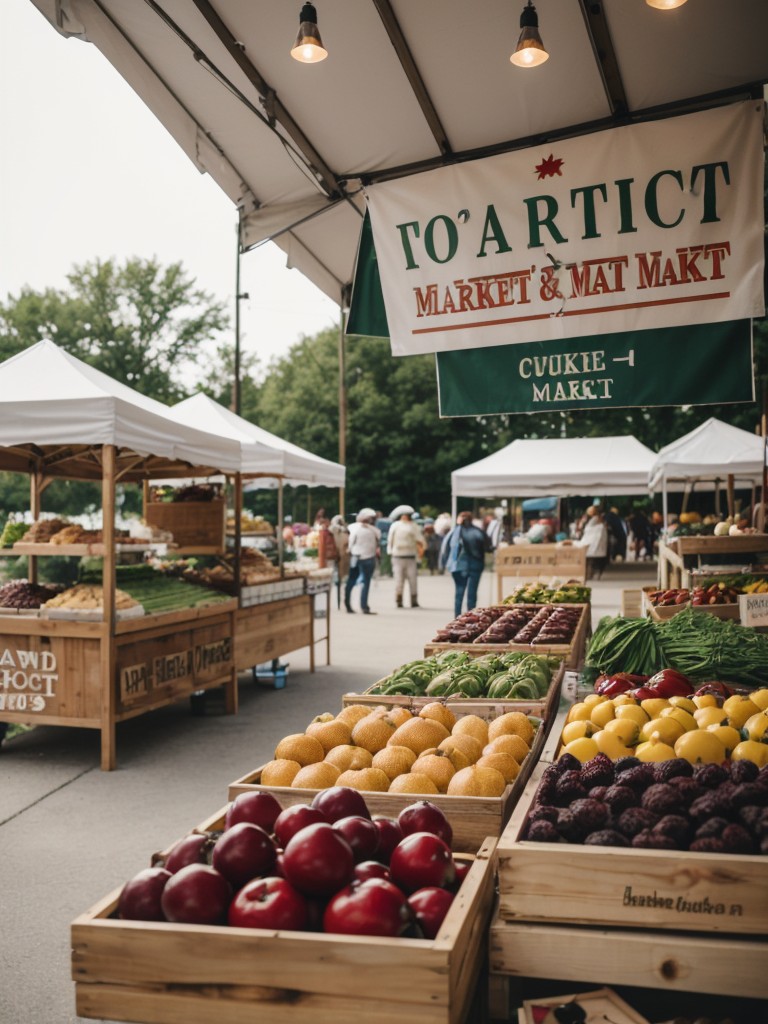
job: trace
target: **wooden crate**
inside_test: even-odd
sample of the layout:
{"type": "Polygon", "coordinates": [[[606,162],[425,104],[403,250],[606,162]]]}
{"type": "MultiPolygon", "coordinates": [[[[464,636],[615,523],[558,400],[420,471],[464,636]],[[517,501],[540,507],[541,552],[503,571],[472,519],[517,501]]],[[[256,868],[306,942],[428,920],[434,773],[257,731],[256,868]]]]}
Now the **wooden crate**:
{"type": "Polygon", "coordinates": [[[239,609],[235,617],[235,662],[238,669],[244,670],[261,663],[278,657],[311,644],[313,636],[312,611],[312,596],[305,594],[293,597],[280,599],[239,609]]]}
{"type": "Polygon", "coordinates": [[[486,938],[494,900],[495,840],[486,838],[477,850],[470,869],[435,940],[401,939],[118,920],[115,915],[120,889],[116,890],[72,923],[72,972],[76,985],[76,1012],[80,1017],[161,1024],[211,1024],[360,1024],[396,1024],[418,1020],[422,1024],[459,1024],[468,1018],[485,953],[486,938]]]}
{"type": "Polygon", "coordinates": [[[540,764],[534,771],[499,841],[499,911],[502,921],[545,922],[700,932],[735,933],[741,936],[768,935],[768,860],[765,856],[701,853],[529,842],[520,840],[544,767],[540,764]]]}
{"type": "Polygon", "coordinates": [[[225,550],[226,504],[224,500],[214,500],[209,502],[147,502],[144,507],[144,518],[148,525],[173,534],[175,544],[180,548],[212,548],[222,552],[225,550]]]}
{"type": "Polygon", "coordinates": [[[679,605],[653,605],[648,598],[648,590],[657,588],[644,588],[642,594],[643,609],[646,615],[658,622],[668,621],[682,611],[690,608],[696,612],[712,614],[722,619],[735,620],[740,620],[740,607],[739,603],[708,605],[694,605],[689,601],[679,605]]]}
{"type": "MultiPolygon", "coordinates": [[[[583,663],[587,639],[591,632],[591,604],[574,604],[567,607],[581,608],[581,614],[570,644],[548,645],[520,644],[513,643],[499,644],[491,644],[432,642],[424,645],[424,658],[446,651],[465,651],[475,658],[485,654],[494,653],[501,654],[515,652],[547,655],[562,659],[566,668],[578,668],[583,663]]],[[[538,609],[541,605],[526,605],[520,607],[530,607],[538,609]]],[[[504,605],[505,610],[516,607],[515,605],[504,605]]]]}
{"type": "Polygon", "coordinates": [[[764,966],[768,959],[768,943],[748,938],[718,935],[707,936],[681,932],[622,929],[505,921],[495,914],[489,932],[489,981],[494,984],[510,976],[642,987],[659,990],[659,1000],[665,990],[729,996],[746,999],[766,999],[764,966]]]}
{"type": "Polygon", "coordinates": [[[362,694],[349,693],[342,695],[342,707],[354,704],[375,707],[383,706],[388,708],[403,707],[415,714],[428,704],[436,702],[446,704],[456,716],[474,714],[488,721],[511,711],[518,711],[547,720],[553,717],[559,704],[565,667],[562,662],[553,677],[545,697],[537,700],[523,700],[480,698],[459,698],[454,695],[436,696],[378,695],[370,692],[381,680],[362,694]]]}
{"type": "Polygon", "coordinates": [[[544,544],[519,544],[503,545],[497,548],[494,561],[494,565],[497,581],[497,598],[500,603],[503,598],[504,580],[509,579],[517,584],[522,581],[558,579],[575,580],[582,583],[586,582],[586,547],[580,545],[548,543],[544,544]]]}
{"type": "MultiPolygon", "coordinates": [[[[451,796],[443,794],[403,794],[379,792],[362,792],[372,816],[397,817],[401,810],[420,799],[427,799],[442,809],[452,827],[454,849],[463,852],[475,852],[486,837],[499,837],[525,787],[526,783],[538,761],[546,736],[546,727],[542,724],[538,729],[529,753],[521,766],[519,774],[500,797],[483,797],[451,796]]],[[[262,791],[272,793],[283,808],[299,803],[311,803],[318,789],[266,786],[260,783],[263,766],[248,773],[230,784],[228,791],[229,801],[242,792],[262,791]]]]}

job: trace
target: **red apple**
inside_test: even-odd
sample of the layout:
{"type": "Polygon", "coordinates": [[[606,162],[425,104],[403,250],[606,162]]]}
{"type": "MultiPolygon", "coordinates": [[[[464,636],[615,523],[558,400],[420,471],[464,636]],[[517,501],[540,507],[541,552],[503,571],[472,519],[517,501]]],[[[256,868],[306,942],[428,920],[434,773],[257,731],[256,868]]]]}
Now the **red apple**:
{"type": "Polygon", "coordinates": [[[458,891],[459,888],[469,872],[472,864],[468,861],[454,859],[454,864],[456,875],[455,881],[453,887],[454,891],[458,891]]]}
{"type": "Polygon", "coordinates": [[[284,877],[283,864],[283,850],[278,848],[275,863],[272,869],[272,875],[278,877],[284,877]]]}
{"type": "Polygon", "coordinates": [[[450,848],[436,835],[426,832],[417,832],[405,837],[393,852],[390,862],[390,871],[393,882],[409,894],[426,886],[451,887],[455,878],[455,868],[450,848]]]}
{"type": "Polygon", "coordinates": [[[400,936],[410,924],[411,916],[405,895],[392,883],[381,879],[369,879],[362,882],[349,885],[337,892],[328,903],[323,919],[323,931],[331,933],[384,936],[400,936]]]}
{"type": "Polygon", "coordinates": [[[443,921],[454,898],[454,894],[445,889],[433,886],[420,889],[408,896],[408,903],[425,938],[434,939],[438,933],[443,921]]]}
{"type": "Polygon", "coordinates": [[[118,916],[122,919],[152,921],[166,920],[161,908],[161,897],[166,884],[172,876],[171,872],[161,867],[151,867],[141,871],[125,884],[120,895],[118,905],[118,916]]]}
{"type": "Polygon", "coordinates": [[[271,876],[250,881],[236,894],[229,907],[228,924],[235,927],[260,928],[272,930],[303,930],[307,923],[307,906],[304,897],[283,878],[271,876]]]}
{"type": "Polygon", "coordinates": [[[208,863],[210,850],[212,843],[209,836],[199,833],[194,833],[184,837],[175,844],[169,852],[164,865],[166,869],[173,874],[187,865],[195,863],[208,863]]]}
{"type": "Polygon", "coordinates": [[[329,821],[321,811],[308,805],[296,804],[288,807],[279,815],[274,824],[274,834],[279,844],[284,848],[293,836],[299,831],[308,825],[323,822],[327,823],[329,821]]]}
{"type": "Polygon", "coordinates": [[[228,880],[234,889],[238,889],[251,879],[269,874],[274,866],[277,854],[277,847],[270,835],[263,828],[249,822],[243,821],[233,825],[222,834],[214,846],[211,865],[228,880]]]}
{"type": "Polygon", "coordinates": [[[353,880],[354,858],[352,849],[346,839],[328,823],[316,823],[308,826],[295,834],[285,847],[283,859],[283,870],[288,881],[303,893],[312,896],[329,896],[353,880]]]}
{"type": "Polygon", "coordinates": [[[404,834],[397,820],[386,817],[375,817],[373,821],[379,831],[379,845],[376,856],[384,863],[388,863],[392,852],[402,839],[404,834]]]}
{"type": "Polygon", "coordinates": [[[390,880],[390,873],[387,866],[378,861],[371,860],[367,860],[356,864],[354,870],[354,878],[359,881],[364,881],[370,878],[381,878],[388,881],[390,880]]]}
{"type": "Polygon", "coordinates": [[[225,821],[225,829],[229,829],[235,824],[245,821],[259,826],[269,834],[273,831],[274,825],[282,809],[278,801],[272,794],[265,792],[247,792],[237,795],[227,810],[225,821]]]}
{"type": "Polygon", "coordinates": [[[397,819],[404,836],[419,832],[430,832],[438,836],[450,847],[453,835],[451,826],[441,809],[436,805],[426,800],[422,800],[410,805],[402,810],[397,819]]]}
{"type": "Polygon", "coordinates": [[[312,801],[311,806],[320,810],[323,814],[326,820],[332,823],[342,818],[355,815],[367,818],[371,817],[363,796],[358,790],[342,786],[336,786],[328,788],[317,793],[312,801]]]}
{"type": "Polygon", "coordinates": [[[353,815],[340,819],[333,823],[332,827],[341,833],[348,842],[352,849],[357,862],[371,859],[375,854],[379,845],[379,831],[370,818],[353,815]]]}
{"type": "Polygon", "coordinates": [[[191,864],[181,869],[168,880],[162,894],[161,905],[165,918],[169,921],[182,923],[205,924],[217,924],[224,923],[232,893],[227,879],[212,867],[200,864],[191,864]]]}

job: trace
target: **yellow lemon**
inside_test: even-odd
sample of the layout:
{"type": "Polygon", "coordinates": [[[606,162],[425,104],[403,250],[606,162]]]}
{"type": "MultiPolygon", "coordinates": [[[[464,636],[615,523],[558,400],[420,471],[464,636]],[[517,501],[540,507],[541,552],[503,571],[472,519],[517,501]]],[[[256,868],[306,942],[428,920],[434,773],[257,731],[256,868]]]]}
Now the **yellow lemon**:
{"type": "Polygon", "coordinates": [[[617,715],[620,707],[632,705],[633,706],[638,706],[638,702],[636,698],[627,693],[622,693],[613,698],[613,702],[614,706],[617,710],[617,715]]]}
{"type": "Polygon", "coordinates": [[[669,698],[669,702],[673,706],[682,708],[692,714],[696,709],[696,705],[690,697],[679,695],[675,695],[669,698]]]}
{"type": "Polygon", "coordinates": [[[661,711],[661,718],[669,717],[680,723],[686,731],[697,731],[698,727],[697,722],[690,713],[681,708],[671,706],[661,711]]]}
{"type": "Polygon", "coordinates": [[[654,733],[648,741],[639,744],[634,751],[635,755],[641,762],[654,762],[670,760],[675,758],[676,754],[674,748],[661,740],[658,733],[654,733]]]}
{"type": "Polygon", "coordinates": [[[561,749],[560,754],[566,753],[570,753],[582,763],[584,763],[592,759],[599,751],[594,739],[590,737],[581,737],[570,742],[561,749]]]}
{"type": "Polygon", "coordinates": [[[731,756],[732,752],[742,739],[741,733],[734,728],[728,725],[711,725],[707,727],[707,731],[711,732],[721,740],[726,750],[727,756],[731,756]]]}
{"type": "Polygon", "coordinates": [[[572,721],[565,725],[562,732],[561,741],[563,744],[567,744],[573,740],[583,737],[590,737],[596,731],[596,727],[589,721],[572,721]]]}
{"type": "Polygon", "coordinates": [[[641,707],[647,712],[651,719],[658,718],[662,710],[670,707],[669,701],[663,698],[648,698],[641,701],[641,707]]]}
{"type": "Polygon", "coordinates": [[[718,704],[717,697],[713,694],[703,694],[699,695],[695,695],[691,698],[698,709],[719,705],[718,704]]]}
{"type": "Polygon", "coordinates": [[[589,721],[591,709],[591,705],[583,702],[573,704],[570,710],[567,719],[568,722],[579,721],[589,721]]]}
{"type": "Polygon", "coordinates": [[[624,704],[616,708],[616,719],[621,719],[625,718],[634,721],[638,726],[642,727],[649,719],[648,713],[641,708],[638,704],[624,704]]]}
{"type": "Polygon", "coordinates": [[[592,742],[596,745],[597,751],[604,754],[614,760],[633,754],[633,749],[626,746],[623,742],[620,736],[613,732],[603,729],[592,736],[592,742]]]}
{"type": "Polygon", "coordinates": [[[768,709],[768,686],[755,691],[750,694],[750,700],[758,706],[762,710],[768,709]]]}
{"type": "Polygon", "coordinates": [[[606,723],[604,731],[609,732],[617,736],[624,745],[630,747],[635,745],[639,738],[640,728],[638,724],[630,719],[624,718],[616,718],[606,723]]]}
{"type": "Polygon", "coordinates": [[[583,702],[588,705],[603,703],[608,702],[608,697],[594,693],[590,693],[584,697],[583,702]]]}
{"type": "Polygon", "coordinates": [[[612,720],[615,716],[615,709],[613,705],[609,700],[591,708],[590,719],[593,724],[602,730],[607,722],[612,720]]]}
{"type": "Polygon", "coordinates": [[[747,731],[747,739],[759,742],[765,742],[768,734],[768,709],[753,715],[748,718],[744,724],[743,729],[747,731]]]}
{"type": "Polygon", "coordinates": [[[729,724],[738,729],[742,728],[748,719],[760,710],[757,705],[752,702],[750,698],[742,695],[734,695],[726,699],[723,705],[723,709],[728,717],[729,724]]]}
{"type": "Polygon", "coordinates": [[[673,746],[675,742],[685,731],[684,727],[674,719],[669,717],[653,719],[641,728],[640,737],[641,741],[647,742],[656,734],[660,741],[673,746]]]}
{"type": "Polygon", "coordinates": [[[751,740],[745,740],[738,744],[731,753],[731,761],[746,760],[754,762],[758,767],[762,767],[768,763],[768,744],[756,742],[751,740]]]}
{"type": "Polygon", "coordinates": [[[713,725],[719,725],[727,722],[727,715],[723,709],[716,706],[704,707],[693,712],[693,716],[699,727],[705,729],[713,725]]]}
{"type": "Polygon", "coordinates": [[[721,740],[713,733],[706,730],[700,730],[696,729],[685,733],[676,741],[674,746],[675,756],[686,759],[692,764],[701,763],[720,763],[726,759],[726,749],[721,740]]]}

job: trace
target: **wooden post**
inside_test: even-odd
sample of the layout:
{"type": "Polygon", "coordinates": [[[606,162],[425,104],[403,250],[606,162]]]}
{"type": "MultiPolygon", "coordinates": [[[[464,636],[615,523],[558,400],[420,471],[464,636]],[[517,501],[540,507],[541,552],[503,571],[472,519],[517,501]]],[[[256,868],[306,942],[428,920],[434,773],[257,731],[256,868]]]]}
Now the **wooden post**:
{"type": "MultiPolygon", "coordinates": [[[[347,406],[344,331],[344,321],[343,298],[340,307],[340,323],[338,343],[338,386],[339,438],[338,447],[340,464],[345,465],[346,459],[347,406]]],[[[339,512],[343,517],[345,514],[345,487],[340,487],[339,492],[339,512]]]]}
{"type": "Polygon", "coordinates": [[[117,700],[115,613],[116,562],[115,541],[115,503],[116,449],[114,445],[102,445],[102,524],[104,551],[102,584],[103,588],[103,618],[100,650],[101,672],[101,770],[109,771],[116,769],[116,734],[115,719],[117,700]]]}
{"type": "MultiPolygon", "coordinates": [[[[241,567],[243,490],[241,473],[236,473],[233,478],[235,529],[233,567],[235,590],[239,609],[241,602],[241,567]]],[[[236,714],[238,710],[239,695],[238,686],[238,674],[237,665],[233,664],[230,680],[224,686],[224,705],[226,714],[236,714]]],[[[232,643],[234,647],[237,624],[237,611],[230,613],[232,643]]]]}
{"type": "MultiPolygon", "coordinates": [[[[42,483],[42,471],[37,467],[30,476],[30,511],[34,522],[38,522],[41,512],[41,497],[43,488],[42,483]]],[[[38,562],[37,557],[29,555],[28,558],[28,578],[31,583],[36,583],[38,580],[38,562]]]]}
{"type": "Polygon", "coordinates": [[[734,474],[728,474],[727,481],[727,500],[728,516],[733,517],[735,512],[734,501],[734,474]]]}

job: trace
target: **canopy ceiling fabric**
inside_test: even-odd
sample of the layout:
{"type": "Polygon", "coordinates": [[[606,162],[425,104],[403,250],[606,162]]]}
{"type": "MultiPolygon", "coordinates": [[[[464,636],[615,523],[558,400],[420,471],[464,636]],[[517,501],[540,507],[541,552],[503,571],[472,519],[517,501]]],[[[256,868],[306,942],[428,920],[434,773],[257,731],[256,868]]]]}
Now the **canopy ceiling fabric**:
{"type": "Polygon", "coordinates": [[[345,467],[315,455],[267,431],[232,412],[202,393],[197,394],[171,407],[170,414],[184,424],[195,426],[231,439],[239,443],[241,452],[240,472],[245,475],[260,474],[283,478],[283,483],[294,486],[305,485],[312,486],[345,487],[345,467]]]}
{"type": "Polygon", "coordinates": [[[539,68],[524,71],[510,64],[524,0],[414,2],[410,0],[319,0],[318,23],[330,57],[318,65],[300,65],[288,55],[298,26],[298,0],[31,0],[59,31],[94,43],[174,137],[200,171],[209,173],[240,211],[241,243],[245,250],[271,238],[285,253],[288,261],[334,301],[348,301],[365,203],[362,189],[366,184],[523,146],[539,145],[545,157],[556,138],[714,104],[725,97],[760,95],[768,76],[768,4],[761,0],[697,0],[673,11],[654,10],[641,0],[537,0],[540,30],[551,59],[539,68]]]}
{"type": "Polygon", "coordinates": [[[451,472],[452,497],[532,496],[607,495],[647,494],[649,472],[656,455],[632,435],[611,437],[540,439],[519,439],[480,461],[451,472]]]}
{"type": "Polygon", "coordinates": [[[651,468],[649,485],[652,491],[662,490],[669,481],[694,481],[702,479],[718,479],[724,482],[728,475],[732,475],[740,482],[761,483],[766,456],[765,440],[761,437],[711,417],[693,430],[660,449],[651,468]]]}
{"type": "Polygon", "coordinates": [[[240,448],[232,439],[174,420],[166,406],[123,385],[45,339],[0,364],[0,447],[7,449],[0,456],[3,468],[29,471],[36,466],[49,475],[99,477],[101,472],[98,458],[88,454],[95,446],[114,445],[123,451],[123,479],[144,478],[148,465],[142,457],[154,456],[153,468],[176,472],[183,467],[188,474],[190,466],[229,471],[239,470],[240,448]],[[132,461],[136,463],[132,470],[126,467],[132,461]]]}

